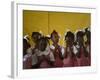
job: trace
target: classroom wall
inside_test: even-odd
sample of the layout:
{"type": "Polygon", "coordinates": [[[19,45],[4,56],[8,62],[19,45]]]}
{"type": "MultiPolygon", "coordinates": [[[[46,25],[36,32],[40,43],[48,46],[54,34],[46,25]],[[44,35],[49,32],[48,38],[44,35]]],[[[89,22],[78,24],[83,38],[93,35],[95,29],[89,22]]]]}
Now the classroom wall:
{"type": "MultiPolygon", "coordinates": [[[[23,36],[27,34],[30,36],[31,36],[32,32],[35,31],[41,32],[45,35],[51,34],[50,33],[54,30],[55,30],[59,33],[61,37],[60,38],[60,44],[63,45],[64,45],[64,37],[65,33],[68,29],[72,31],[73,32],[77,31],[75,30],[83,29],[87,27],[90,27],[91,25],[91,14],[87,13],[79,13],[63,12],[50,12],[42,11],[38,11],[24,10],[23,13],[23,36]]],[[[32,44],[32,41],[31,42],[32,44]]]]}

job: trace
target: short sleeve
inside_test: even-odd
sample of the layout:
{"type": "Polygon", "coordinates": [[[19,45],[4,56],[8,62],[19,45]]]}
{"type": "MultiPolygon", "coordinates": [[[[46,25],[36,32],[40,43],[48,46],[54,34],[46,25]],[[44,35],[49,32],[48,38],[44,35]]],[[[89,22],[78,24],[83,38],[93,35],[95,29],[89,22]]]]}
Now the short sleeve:
{"type": "Polygon", "coordinates": [[[50,61],[55,61],[55,59],[53,53],[50,51],[49,57],[50,55],[50,61]]]}

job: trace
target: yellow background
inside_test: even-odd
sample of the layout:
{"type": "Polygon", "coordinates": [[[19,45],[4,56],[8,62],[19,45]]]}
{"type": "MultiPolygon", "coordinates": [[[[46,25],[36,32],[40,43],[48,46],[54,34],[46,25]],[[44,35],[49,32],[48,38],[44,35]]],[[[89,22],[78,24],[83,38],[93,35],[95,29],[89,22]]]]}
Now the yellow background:
{"type": "Polygon", "coordinates": [[[65,33],[68,29],[72,31],[73,32],[77,31],[75,30],[83,29],[87,27],[90,27],[91,25],[91,14],[89,13],[76,13],[72,12],[74,13],[70,12],[54,12],[40,11],[24,10],[23,11],[23,36],[27,34],[31,37],[32,32],[36,31],[40,32],[41,31],[44,35],[48,35],[49,34],[54,30],[55,30],[61,35],[60,40],[60,44],[63,45],[64,45],[64,41],[63,41],[65,33]]]}

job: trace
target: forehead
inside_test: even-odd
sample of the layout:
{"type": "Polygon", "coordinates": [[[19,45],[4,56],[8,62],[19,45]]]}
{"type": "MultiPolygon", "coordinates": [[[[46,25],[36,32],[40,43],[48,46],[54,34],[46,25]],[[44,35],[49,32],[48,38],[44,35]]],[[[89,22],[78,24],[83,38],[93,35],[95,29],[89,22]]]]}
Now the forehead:
{"type": "Polygon", "coordinates": [[[43,38],[42,40],[41,38],[38,42],[41,44],[47,43],[47,40],[43,38]]]}
{"type": "Polygon", "coordinates": [[[35,35],[33,35],[32,37],[33,39],[37,39],[41,36],[37,34],[35,35]]]}
{"type": "Polygon", "coordinates": [[[53,33],[52,36],[54,37],[58,37],[60,36],[56,33],[53,33]]]}

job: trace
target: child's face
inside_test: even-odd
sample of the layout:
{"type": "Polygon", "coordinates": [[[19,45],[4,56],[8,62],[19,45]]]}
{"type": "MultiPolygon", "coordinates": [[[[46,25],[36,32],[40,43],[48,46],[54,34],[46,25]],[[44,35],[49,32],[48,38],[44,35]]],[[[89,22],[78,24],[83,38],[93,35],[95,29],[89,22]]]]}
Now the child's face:
{"type": "Polygon", "coordinates": [[[73,41],[71,37],[66,37],[66,43],[67,45],[71,45],[73,42],[73,41]]]}
{"type": "Polygon", "coordinates": [[[53,43],[58,43],[59,42],[59,38],[58,34],[54,34],[53,33],[52,38],[53,43]]]}
{"type": "Polygon", "coordinates": [[[83,37],[78,36],[77,39],[77,43],[78,41],[80,45],[81,44],[83,43],[83,37]]]}
{"type": "Polygon", "coordinates": [[[38,48],[40,51],[44,51],[46,49],[47,45],[47,41],[45,40],[40,40],[38,46],[38,48]]]}
{"type": "Polygon", "coordinates": [[[38,39],[40,36],[41,35],[37,35],[37,34],[32,37],[33,42],[35,42],[36,43],[38,39]]]}

